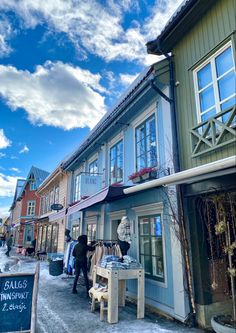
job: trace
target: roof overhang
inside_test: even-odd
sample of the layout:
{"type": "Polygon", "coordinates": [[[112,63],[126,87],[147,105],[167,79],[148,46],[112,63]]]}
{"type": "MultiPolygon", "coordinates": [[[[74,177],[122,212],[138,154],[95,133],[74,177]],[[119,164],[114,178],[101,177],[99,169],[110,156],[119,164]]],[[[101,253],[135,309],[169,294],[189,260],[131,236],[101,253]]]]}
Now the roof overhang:
{"type": "Polygon", "coordinates": [[[107,202],[111,202],[125,197],[123,190],[128,188],[128,186],[110,186],[105,188],[101,191],[86,199],[81,201],[70,207],[68,209],[67,215],[70,215],[77,212],[93,206],[99,203],[107,202]]]}
{"type": "Polygon", "coordinates": [[[236,173],[236,155],[230,157],[206,164],[193,168],[176,173],[157,179],[141,184],[133,186],[130,188],[124,189],[124,194],[130,194],[149,189],[162,186],[176,185],[178,184],[191,183],[214,177],[221,175],[236,173]]]}

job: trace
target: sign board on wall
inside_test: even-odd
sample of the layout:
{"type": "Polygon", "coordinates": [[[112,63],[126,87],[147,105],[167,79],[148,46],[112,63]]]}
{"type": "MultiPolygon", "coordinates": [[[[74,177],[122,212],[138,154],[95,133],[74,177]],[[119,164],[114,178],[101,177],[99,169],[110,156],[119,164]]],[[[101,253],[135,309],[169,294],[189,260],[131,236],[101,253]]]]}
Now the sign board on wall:
{"type": "Polygon", "coordinates": [[[28,273],[0,274],[0,332],[14,332],[18,331],[25,332],[30,332],[34,333],[36,326],[36,309],[38,286],[39,266],[38,264],[35,273],[28,273]]]}
{"type": "Polygon", "coordinates": [[[89,175],[84,174],[80,175],[80,197],[86,196],[90,196],[98,192],[102,189],[102,177],[98,175],[89,175]]]}

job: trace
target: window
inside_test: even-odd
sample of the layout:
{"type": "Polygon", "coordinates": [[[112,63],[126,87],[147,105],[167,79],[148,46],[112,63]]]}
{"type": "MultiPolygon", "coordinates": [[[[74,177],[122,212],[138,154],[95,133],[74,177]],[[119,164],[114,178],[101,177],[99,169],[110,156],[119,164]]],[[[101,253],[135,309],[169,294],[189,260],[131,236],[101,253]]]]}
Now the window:
{"type": "Polygon", "coordinates": [[[80,197],[80,185],[79,176],[78,174],[75,178],[74,185],[74,201],[78,201],[80,197]]]}
{"type": "Polygon", "coordinates": [[[150,278],[155,279],[159,281],[164,282],[164,269],[163,248],[162,229],[161,214],[151,216],[143,217],[139,217],[139,249],[140,261],[145,269],[145,274],[150,278]]]}
{"type": "Polygon", "coordinates": [[[33,241],[34,237],[34,226],[32,225],[25,225],[24,230],[24,243],[32,244],[30,243],[33,241]]]}
{"type": "Polygon", "coordinates": [[[88,242],[95,241],[96,239],[96,223],[89,223],[87,226],[87,232],[88,242]]]}
{"type": "Polygon", "coordinates": [[[54,203],[59,203],[59,186],[55,187],[55,196],[54,203]]]}
{"type": "Polygon", "coordinates": [[[30,183],[30,191],[32,191],[36,190],[36,184],[34,180],[31,180],[30,183]]]}
{"type": "Polygon", "coordinates": [[[95,160],[89,164],[89,174],[92,175],[97,175],[98,173],[98,161],[97,159],[95,160]]]}
{"type": "Polygon", "coordinates": [[[49,200],[49,211],[53,210],[51,208],[51,206],[54,202],[54,190],[52,190],[50,191],[49,200]]]}
{"type": "Polygon", "coordinates": [[[135,136],[136,148],[136,169],[137,171],[143,168],[148,167],[153,167],[157,165],[157,152],[156,135],[156,131],[155,116],[153,115],[136,128],[135,136]]]}
{"type": "Polygon", "coordinates": [[[121,182],[122,182],[123,178],[123,141],[121,140],[112,147],[111,146],[110,153],[110,184],[121,182]]]}
{"type": "Polygon", "coordinates": [[[27,216],[31,216],[35,215],[35,201],[28,201],[27,206],[27,216]]]}
{"type": "Polygon", "coordinates": [[[73,240],[77,240],[79,235],[79,225],[75,225],[73,226],[72,227],[72,238],[73,240]]]}
{"type": "MultiPolygon", "coordinates": [[[[194,76],[196,100],[198,112],[198,118],[199,122],[205,121],[216,114],[229,108],[236,103],[235,70],[232,47],[231,43],[228,43],[203,64],[194,71],[194,76]]],[[[223,120],[227,121],[223,115],[223,120]]]]}

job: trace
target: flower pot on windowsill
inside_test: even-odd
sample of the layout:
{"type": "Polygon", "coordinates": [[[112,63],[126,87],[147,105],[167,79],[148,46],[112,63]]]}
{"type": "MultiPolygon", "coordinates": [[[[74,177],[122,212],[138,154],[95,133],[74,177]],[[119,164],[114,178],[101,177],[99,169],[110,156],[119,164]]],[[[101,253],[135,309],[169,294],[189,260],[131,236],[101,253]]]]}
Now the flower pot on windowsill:
{"type": "Polygon", "coordinates": [[[131,179],[131,180],[133,183],[134,184],[140,183],[142,180],[143,179],[139,176],[136,177],[131,179]]]}
{"type": "Polygon", "coordinates": [[[150,171],[152,172],[148,172],[144,174],[141,176],[142,180],[143,181],[155,179],[157,178],[157,172],[155,171],[150,171]]]}

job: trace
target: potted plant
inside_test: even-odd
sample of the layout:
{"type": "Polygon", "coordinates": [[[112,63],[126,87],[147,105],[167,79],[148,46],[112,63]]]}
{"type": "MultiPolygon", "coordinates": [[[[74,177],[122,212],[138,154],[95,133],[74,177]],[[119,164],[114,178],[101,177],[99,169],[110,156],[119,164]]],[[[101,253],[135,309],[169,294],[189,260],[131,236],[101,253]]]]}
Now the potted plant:
{"type": "Polygon", "coordinates": [[[218,239],[222,247],[227,260],[227,272],[229,279],[231,288],[232,296],[232,316],[228,315],[217,315],[213,316],[211,320],[211,324],[213,329],[216,333],[236,333],[236,292],[235,288],[236,272],[236,265],[235,261],[236,253],[236,247],[235,212],[232,208],[233,203],[230,199],[228,202],[228,206],[225,206],[224,203],[225,196],[219,196],[214,200],[216,205],[219,208],[217,216],[217,220],[215,226],[215,235],[218,239]],[[225,211],[228,209],[232,218],[229,218],[225,211]]]}
{"type": "Polygon", "coordinates": [[[152,179],[156,178],[157,172],[155,167],[145,167],[147,168],[143,168],[136,172],[130,175],[128,178],[130,180],[134,183],[139,183],[143,181],[152,179]]]}

